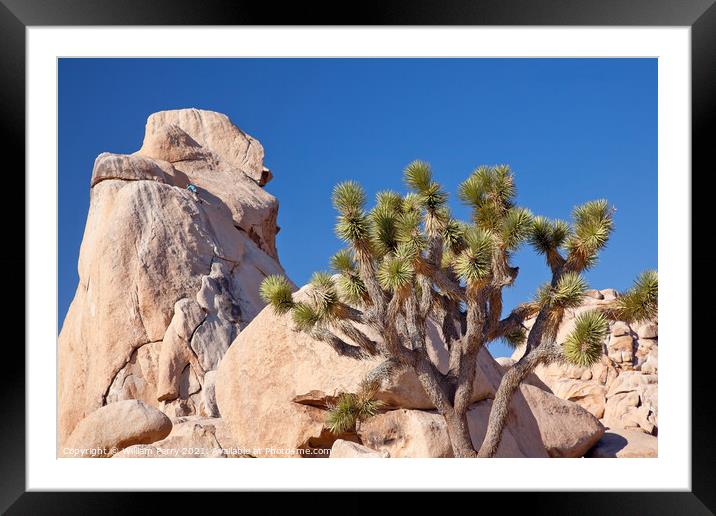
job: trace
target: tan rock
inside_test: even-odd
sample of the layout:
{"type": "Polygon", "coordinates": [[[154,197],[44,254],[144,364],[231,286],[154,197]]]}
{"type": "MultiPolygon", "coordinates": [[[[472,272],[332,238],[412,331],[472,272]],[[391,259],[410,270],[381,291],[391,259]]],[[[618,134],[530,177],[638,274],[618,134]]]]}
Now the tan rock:
{"type": "MultiPolygon", "coordinates": [[[[179,124],[160,125],[162,117],[151,119],[151,133],[144,137],[152,154],[116,155],[104,153],[97,158],[93,174],[89,212],[78,263],[79,285],[59,336],[59,438],[63,442],[81,419],[109,402],[136,398],[174,415],[208,414],[201,392],[205,372],[214,369],[239,330],[265,306],[257,291],[265,275],[284,272],[270,252],[275,247],[266,243],[275,235],[276,201],[240,170],[232,168],[238,156],[246,156],[245,170],[263,172],[263,149],[249,137],[233,155],[228,140],[220,142],[220,153],[199,143],[222,140],[209,134],[216,125],[222,136],[239,130],[225,127],[225,117],[199,113],[196,125],[188,124],[190,129],[202,132],[199,141],[179,124]],[[174,165],[190,169],[192,182],[208,177],[197,199],[184,188],[190,177],[174,165]],[[235,216],[241,209],[249,213],[237,224],[235,216]],[[241,198],[241,187],[254,193],[241,198]],[[251,229],[261,226],[261,238],[251,229]],[[221,180],[217,177],[216,168],[223,170],[221,180]],[[180,396],[181,384],[188,398],[180,396]]],[[[192,120],[195,115],[172,112],[163,117],[192,120]]]]}
{"type": "Polygon", "coordinates": [[[361,423],[358,432],[362,442],[371,449],[380,451],[393,458],[408,457],[453,457],[453,451],[448,437],[445,419],[440,415],[434,412],[414,410],[398,409],[372,417],[361,423]]]}
{"type": "MultiPolygon", "coordinates": [[[[520,392],[516,393],[512,401],[506,427],[503,432],[501,441],[494,458],[518,458],[522,457],[543,458],[549,456],[542,442],[538,423],[523,394],[525,386],[522,386],[520,392]]],[[[492,400],[488,399],[471,406],[467,413],[469,430],[474,448],[478,450],[484,440],[492,406],[492,400]]]]}
{"type": "Polygon", "coordinates": [[[388,458],[390,455],[386,452],[379,452],[357,443],[340,439],[339,439],[334,442],[330,452],[330,458],[388,458]]]}
{"type": "Polygon", "coordinates": [[[658,442],[657,438],[639,431],[624,429],[614,429],[610,428],[593,448],[587,453],[586,457],[597,458],[654,458],[658,456],[658,442]]]}
{"type": "Polygon", "coordinates": [[[612,325],[610,330],[612,337],[618,337],[627,335],[631,335],[631,329],[627,323],[623,321],[615,321],[612,325]]]}
{"type": "Polygon", "coordinates": [[[575,403],[589,412],[597,418],[602,418],[604,414],[606,403],[606,390],[605,386],[593,381],[588,381],[568,379],[562,379],[552,383],[552,391],[554,395],[562,399],[575,403]]]}
{"type": "Polygon", "coordinates": [[[609,339],[608,348],[608,357],[612,360],[619,363],[631,363],[634,356],[634,349],[633,340],[630,335],[617,336],[613,336],[609,339]]]}
{"type": "Polygon", "coordinates": [[[656,323],[650,322],[641,325],[637,327],[637,334],[640,340],[643,339],[656,339],[658,336],[658,327],[656,323]]]}
{"type": "Polygon", "coordinates": [[[95,411],[81,421],[72,433],[61,447],[61,455],[67,457],[109,457],[126,447],[138,444],[149,444],[161,440],[169,434],[172,428],[172,424],[169,418],[161,412],[138,400],[125,400],[107,405],[95,411]]]}
{"type": "Polygon", "coordinates": [[[600,292],[603,296],[603,299],[608,301],[609,300],[613,300],[619,297],[619,293],[614,289],[609,289],[600,290],[600,292]]]}
{"type": "Polygon", "coordinates": [[[593,290],[589,290],[585,291],[584,296],[599,300],[603,300],[604,299],[604,295],[598,290],[597,290],[591,289],[593,290]]]}
{"type": "Polygon", "coordinates": [[[575,403],[550,395],[532,385],[523,385],[521,388],[536,420],[538,425],[542,441],[550,457],[581,457],[604,435],[604,427],[594,416],[575,403]]]}
{"type": "Polygon", "coordinates": [[[112,458],[229,458],[247,457],[246,450],[240,450],[234,444],[224,422],[219,418],[205,418],[193,416],[184,418],[177,418],[168,436],[161,440],[148,445],[136,445],[126,448],[112,458]]]}
{"type": "Polygon", "coordinates": [[[196,109],[183,109],[158,112],[148,117],[143,145],[138,154],[170,162],[200,189],[200,195],[207,194],[210,202],[221,202],[229,209],[236,224],[270,256],[277,258],[275,241],[278,204],[275,198],[259,186],[269,178],[263,167],[264,150],[259,142],[239,129],[224,114],[196,109]],[[182,158],[185,153],[199,153],[194,159],[182,158]],[[179,138],[184,143],[178,147],[175,143],[179,138]],[[176,155],[177,149],[181,149],[181,155],[176,155]]]}

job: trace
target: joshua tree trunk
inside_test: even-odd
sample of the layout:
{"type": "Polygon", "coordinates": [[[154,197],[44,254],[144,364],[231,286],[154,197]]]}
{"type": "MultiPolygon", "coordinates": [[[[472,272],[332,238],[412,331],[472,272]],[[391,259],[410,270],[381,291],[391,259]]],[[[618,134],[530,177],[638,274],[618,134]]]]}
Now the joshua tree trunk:
{"type": "Polygon", "coordinates": [[[547,362],[551,354],[550,346],[546,345],[525,354],[519,361],[504,374],[495,396],[490,413],[485,437],[477,455],[480,458],[489,458],[494,457],[500,444],[509,413],[511,400],[520,385],[539,364],[547,362]]]}
{"type": "Polygon", "coordinates": [[[446,422],[448,434],[455,458],[473,458],[478,456],[473,445],[467,421],[466,413],[459,414],[454,411],[444,415],[446,422]]]}

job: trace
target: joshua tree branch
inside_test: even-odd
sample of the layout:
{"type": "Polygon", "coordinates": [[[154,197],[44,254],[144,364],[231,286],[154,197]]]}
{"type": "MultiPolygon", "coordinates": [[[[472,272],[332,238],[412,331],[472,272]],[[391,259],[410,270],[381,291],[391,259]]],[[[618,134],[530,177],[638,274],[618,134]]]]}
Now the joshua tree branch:
{"type": "Polygon", "coordinates": [[[362,348],[348,344],[326,328],[315,328],[310,331],[310,335],[317,340],[319,340],[328,344],[340,355],[356,359],[366,359],[369,355],[362,348]]]}

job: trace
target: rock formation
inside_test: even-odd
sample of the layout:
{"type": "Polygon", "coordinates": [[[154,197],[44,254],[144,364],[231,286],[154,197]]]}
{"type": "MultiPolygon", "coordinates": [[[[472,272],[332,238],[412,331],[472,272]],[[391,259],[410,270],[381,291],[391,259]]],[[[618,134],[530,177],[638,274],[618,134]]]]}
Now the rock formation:
{"type": "MultiPolygon", "coordinates": [[[[557,363],[537,367],[529,383],[537,385],[563,399],[575,402],[601,420],[602,424],[612,432],[621,432],[623,441],[625,435],[634,436],[633,430],[656,436],[658,432],[658,329],[656,320],[633,325],[613,320],[610,324],[610,331],[604,342],[604,354],[600,362],[589,368],[557,363]]],[[[619,294],[612,289],[590,291],[581,306],[568,312],[559,330],[558,342],[572,330],[575,317],[580,313],[607,303],[619,294]]],[[[498,359],[503,369],[508,368],[524,354],[524,347],[518,347],[510,359],[502,358],[498,359]]],[[[650,442],[652,449],[641,456],[656,456],[656,439],[640,438],[638,449],[644,449],[650,442]]],[[[612,444],[619,439],[609,434],[605,439],[609,439],[612,444]]],[[[527,321],[526,325],[530,327],[533,321],[527,321]]]]}
{"type": "Polygon", "coordinates": [[[142,149],[131,155],[103,153],[96,158],[90,184],[90,206],[79,258],[79,284],[59,337],[59,442],[63,444],[81,420],[106,405],[129,399],[139,400],[171,416],[217,416],[212,373],[239,332],[265,305],[258,295],[259,283],[269,274],[284,273],[277,259],[275,239],[278,201],[262,188],[272,176],[263,163],[264,152],[260,143],[237,128],[224,114],[191,109],[155,113],[148,118],[142,149]],[[186,188],[191,182],[198,188],[195,195],[186,188]]]}

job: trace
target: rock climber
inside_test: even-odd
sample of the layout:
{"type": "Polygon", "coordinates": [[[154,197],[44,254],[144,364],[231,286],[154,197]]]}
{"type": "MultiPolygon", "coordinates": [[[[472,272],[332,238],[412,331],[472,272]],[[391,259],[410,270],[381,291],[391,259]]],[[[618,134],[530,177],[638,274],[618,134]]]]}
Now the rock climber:
{"type": "Polygon", "coordinates": [[[188,189],[192,194],[195,200],[199,201],[201,199],[199,199],[196,186],[192,183],[189,183],[187,187],[187,191],[188,189]]]}

